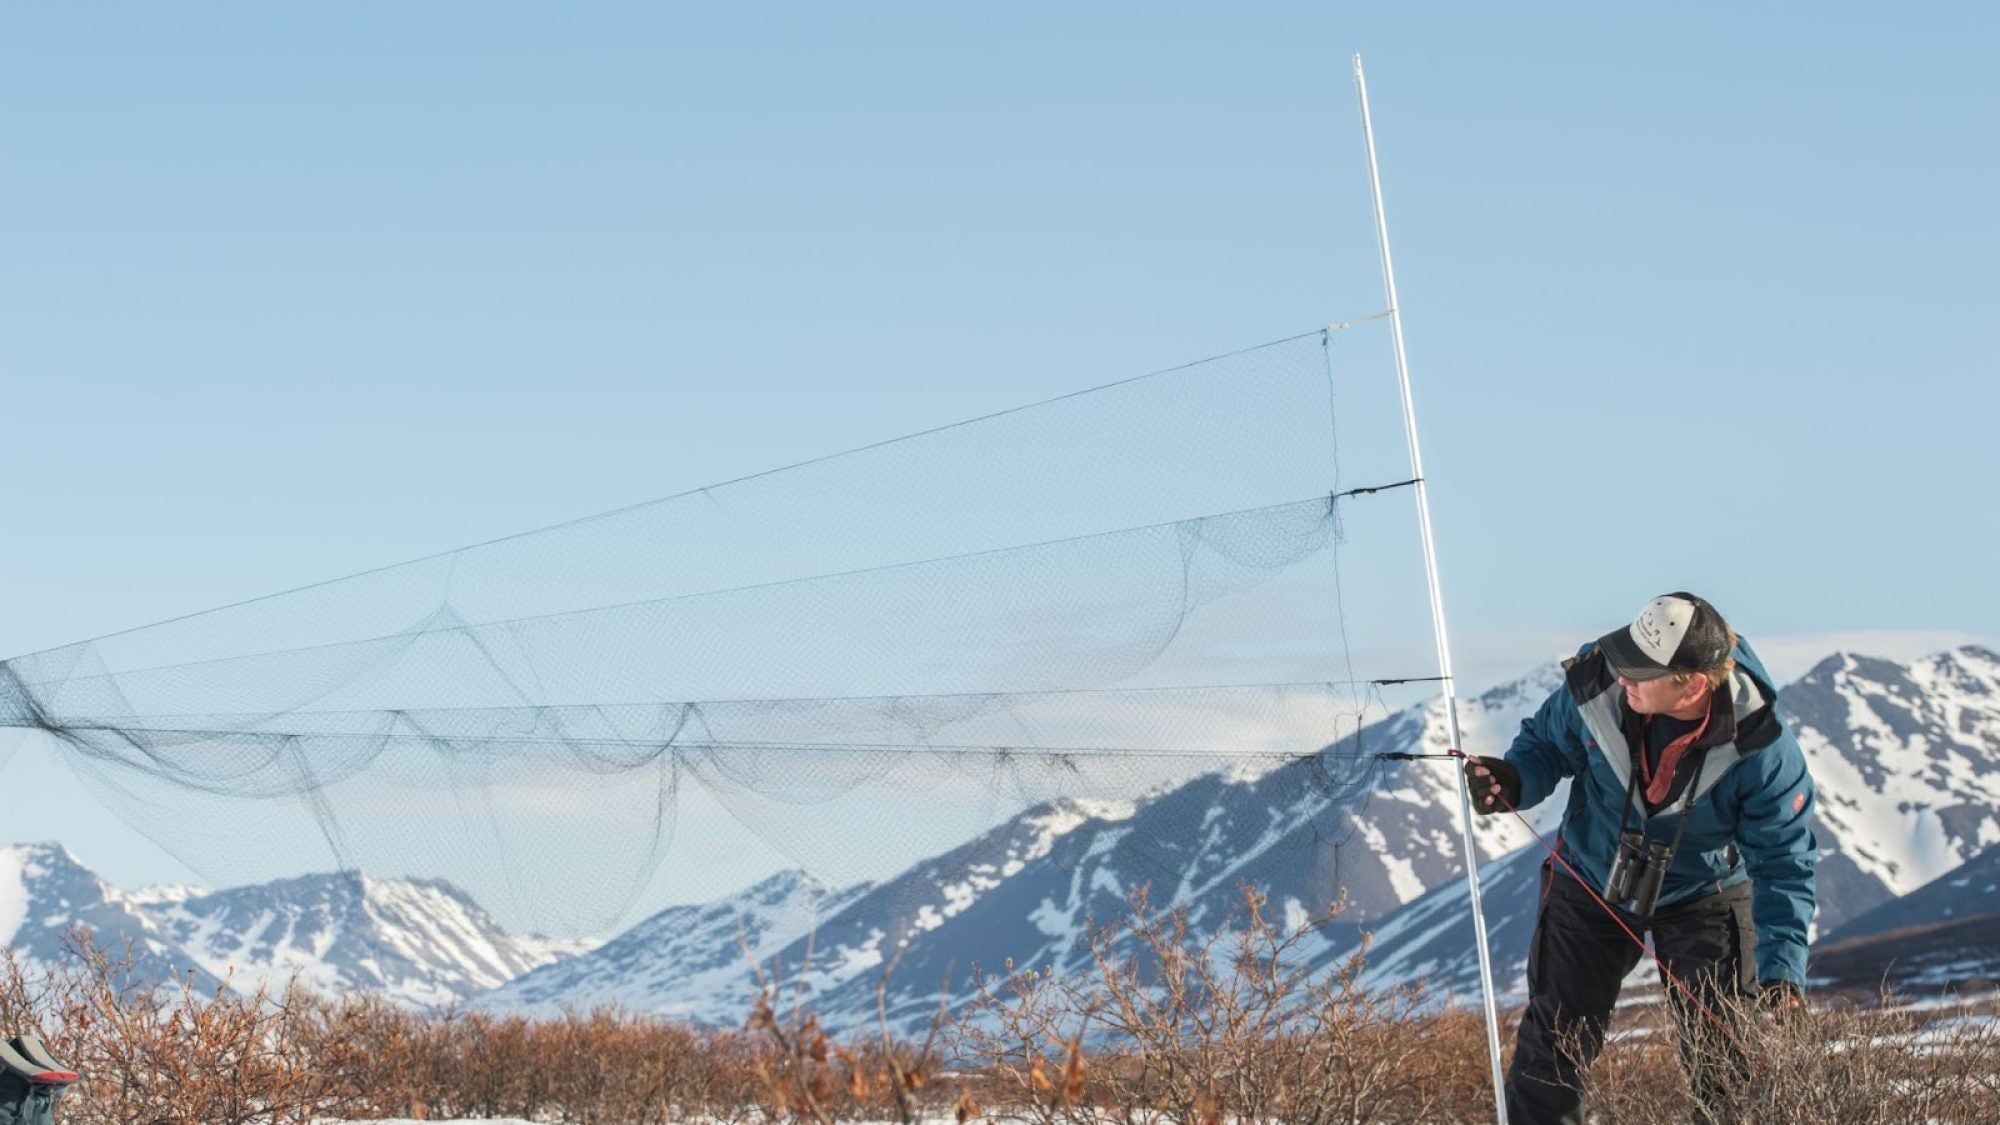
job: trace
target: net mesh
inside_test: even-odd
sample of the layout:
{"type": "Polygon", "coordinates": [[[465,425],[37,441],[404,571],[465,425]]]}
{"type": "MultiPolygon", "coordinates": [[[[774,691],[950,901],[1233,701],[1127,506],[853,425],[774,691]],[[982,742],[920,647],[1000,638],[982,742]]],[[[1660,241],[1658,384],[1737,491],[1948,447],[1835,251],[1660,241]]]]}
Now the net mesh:
{"type": "Polygon", "coordinates": [[[1422,678],[1425,622],[1412,508],[1388,454],[1401,423],[1387,405],[1345,387],[1332,333],[1321,332],[589,518],[0,662],[0,726],[40,732],[118,814],[209,878],[238,882],[318,864],[452,880],[514,924],[563,933],[597,932],[627,914],[644,891],[687,891],[675,830],[698,804],[831,884],[871,877],[1049,800],[1142,801],[1201,775],[1284,776],[1327,817],[1318,845],[1335,849],[1373,782],[1363,731],[1390,710],[1380,681],[1422,678]]]}

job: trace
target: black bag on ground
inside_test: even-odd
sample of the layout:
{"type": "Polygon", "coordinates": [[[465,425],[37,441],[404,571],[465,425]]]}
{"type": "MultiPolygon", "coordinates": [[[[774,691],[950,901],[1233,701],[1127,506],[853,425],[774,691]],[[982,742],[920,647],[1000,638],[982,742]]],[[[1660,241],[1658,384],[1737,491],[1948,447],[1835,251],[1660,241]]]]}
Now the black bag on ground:
{"type": "Polygon", "coordinates": [[[57,1106],[68,1089],[80,1076],[55,1061],[38,1038],[31,1036],[17,1036],[0,1043],[0,1125],[55,1125],[57,1106]]]}

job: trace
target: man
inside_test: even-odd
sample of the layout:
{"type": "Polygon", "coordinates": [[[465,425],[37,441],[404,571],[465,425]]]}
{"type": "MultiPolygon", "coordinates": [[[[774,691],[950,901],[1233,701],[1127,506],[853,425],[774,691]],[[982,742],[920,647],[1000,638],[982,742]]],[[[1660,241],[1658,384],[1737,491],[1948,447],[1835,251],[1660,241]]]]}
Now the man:
{"type": "Polygon", "coordinates": [[[1649,932],[1664,967],[1695,999],[1670,983],[1666,990],[1679,1026],[1681,1055],[1704,1120],[1723,1120],[1729,1095],[1745,1064],[1733,1032],[1724,1029],[1732,1002],[1753,996],[1780,1009],[1802,1006],[1808,927],[1814,910],[1814,789],[1801,751],[1775,710],[1776,691],[1755,655],[1707,601],[1683,591],[1653,599],[1629,626],[1609,633],[1565,663],[1565,683],[1527,720],[1504,758],[1470,758],[1465,767],[1474,807],[1481,814],[1529,808],[1546,799],[1563,778],[1573,779],[1557,842],[1562,861],[1545,863],[1540,907],[1528,963],[1529,998],[1507,1079],[1506,1100],[1510,1125],[1582,1122],[1580,1075],[1600,1050],[1621,982],[1644,954],[1637,938],[1649,932]]]}

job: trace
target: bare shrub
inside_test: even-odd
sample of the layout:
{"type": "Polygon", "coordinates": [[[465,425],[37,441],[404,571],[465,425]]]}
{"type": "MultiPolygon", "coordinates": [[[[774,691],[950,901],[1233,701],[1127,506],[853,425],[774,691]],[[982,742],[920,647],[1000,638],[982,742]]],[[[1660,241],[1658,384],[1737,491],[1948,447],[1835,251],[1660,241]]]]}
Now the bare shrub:
{"type": "MultiPolygon", "coordinates": [[[[1487,1121],[1493,1109],[1483,1024],[1477,1011],[1428,1012],[1420,985],[1377,991],[1363,986],[1361,954],[1308,972],[1314,925],[1282,933],[1263,918],[1263,896],[1246,890],[1241,917],[1217,934],[1196,938],[1183,911],[1155,911],[1139,893],[1123,921],[1090,932],[1084,970],[977,976],[977,997],[955,1020],[937,1019],[920,1042],[889,1035],[879,988],[874,1032],[833,1036],[794,987],[782,1012],[775,983],[742,1030],[704,1030],[611,1008],[538,1020],[473,1011],[414,1013],[375,996],[319,997],[297,988],[251,996],[134,981],[130,955],[109,956],[80,939],[63,965],[31,970],[0,949],[0,1030],[36,1033],[86,1078],[65,1102],[64,1119],[77,1125],[291,1125],[359,1118],[513,1117],[579,1125],[665,1125],[669,1122],[1021,1121],[1052,1125],[1487,1121]]],[[[1824,1006],[1777,1023],[1756,1010],[1725,1013],[1750,1063],[1729,1110],[1733,1120],[1764,1122],[2000,1121],[2000,1022],[1991,996],[1960,1006],[1824,1006]]],[[[1586,1078],[1593,1119],[1638,1124],[1691,1120],[1694,1109],[1664,1012],[1654,1010],[1611,1044],[1586,1078]]]]}
{"type": "Polygon", "coordinates": [[[65,1118],[80,1123],[117,1122],[129,1125],[303,1125],[349,1108],[355,1100],[349,1060],[324,1038],[317,1013],[303,993],[289,993],[275,1002],[262,990],[247,998],[234,995],[222,984],[212,995],[196,990],[190,976],[173,985],[135,981],[130,949],[113,958],[81,933],[70,936],[70,962],[32,976],[10,953],[0,967],[0,1016],[9,1027],[41,1035],[60,1059],[90,1077],[65,1100],[65,1118]]]}
{"type": "Polygon", "coordinates": [[[942,1009],[922,1042],[899,1041],[889,1030],[886,1015],[886,984],[897,963],[892,960],[877,987],[877,1036],[856,1034],[841,1044],[806,1007],[804,990],[795,985],[790,991],[788,1010],[782,1016],[772,1002],[786,993],[778,967],[756,969],[761,991],[746,1027],[757,1038],[750,1062],[760,1090],[757,1107],[768,1119],[819,1122],[885,1118],[909,1125],[948,1112],[962,1123],[983,1116],[983,1110],[959,1081],[939,1082],[939,1037],[951,1024],[942,1009]]]}
{"type": "Polygon", "coordinates": [[[1245,887],[1240,925],[1196,941],[1183,910],[1153,911],[1143,890],[1132,895],[1128,919],[1088,934],[1091,971],[1079,977],[1024,973],[984,982],[955,1044],[961,1056],[992,1083],[988,1106],[1006,1105],[1017,1118],[1044,1123],[1279,1121],[1299,1123],[1430,1121],[1464,1118],[1466,1109],[1491,1098],[1480,1025],[1460,1014],[1418,1017],[1416,989],[1369,990],[1361,985],[1361,953],[1317,974],[1307,972],[1301,947],[1336,911],[1285,934],[1264,918],[1262,893],[1245,887]]]}
{"type": "Polygon", "coordinates": [[[607,1010],[540,1021],[475,1012],[413,1013],[372,995],[327,1000],[294,986],[275,998],[262,989],[247,998],[224,989],[203,994],[186,981],[170,986],[133,982],[131,956],[111,958],[79,938],[64,964],[30,969],[0,950],[0,1029],[39,1034],[59,1057],[86,1076],[65,1103],[64,1119],[82,1125],[294,1125],[350,1117],[516,1116],[589,1125],[649,1125],[704,1116],[723,1122],[742,1119],[759,1092],[745,1035],[685,1028],[655,1018],[607,1010]]]}
{"type": "MultiPolygon", "coordinates": [[[[1765,1122],[1992,1122],[2000,1119],[2000,1024],[1991,1005],[1909,1005],[1886,993],[1870,1006],[1830,1003],[1777,1017],[1751,1003],[1714,1010],[1719,1040],[1724,1030],[1745,1057],[1747,1074],[1721,1108],[1722,1120],[1765,1122]]],[[[1663,1012],[1653,1010],[1638,1019],[1634,1033],[1613,1043],[1583,1081],[1586,1104],[1593,1116],[1609,1121],[1646,1123],[1700,1120],[1680,1063],[1675,1034],[1663,1012]]]]}

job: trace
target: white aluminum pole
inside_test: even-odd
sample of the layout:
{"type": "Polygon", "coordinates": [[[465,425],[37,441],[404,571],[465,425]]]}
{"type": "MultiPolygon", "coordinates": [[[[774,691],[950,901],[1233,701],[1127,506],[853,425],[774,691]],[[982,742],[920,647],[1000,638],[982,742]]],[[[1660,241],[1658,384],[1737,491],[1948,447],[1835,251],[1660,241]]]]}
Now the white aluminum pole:
{"type": "MultiPolygon", "coordinates": [[[[1452,749],[1462,749],[1449,644],[1428,501],[1427,484],[1423,470],[1401,319],[1389,244],[1386,219],[1361,56],[1356,54],[1353,61],[1374,210],[1396,372],[1399,382],[1428,583],[1449,740],[1452,749]]],[[[1495,991],[1477,869],[1478,854],[1471,829],[1472,809],[1469,790],[1462,771],[1457,771],[1462,835],[1471,914],[1481,978],[1497,1120],[1505,1125],[1506,1117],[1495,991]]]]}

